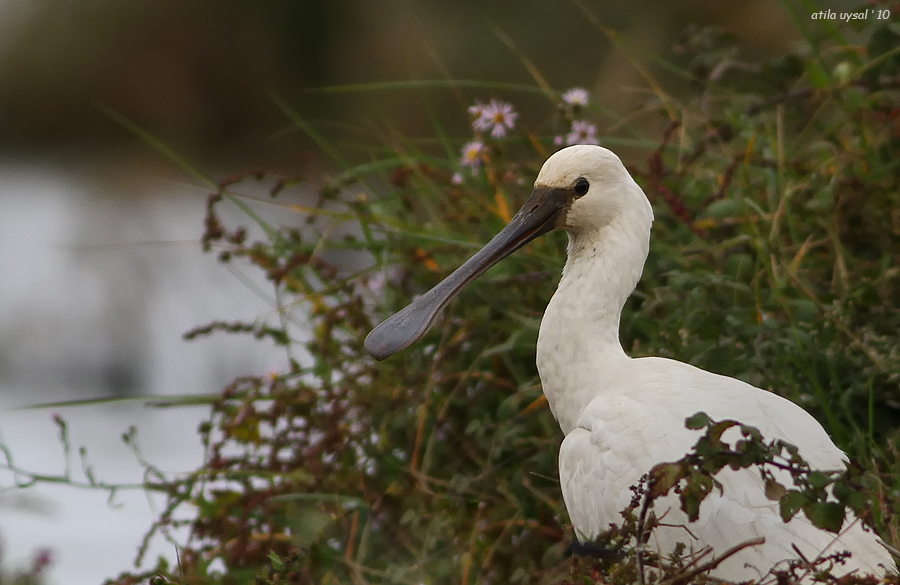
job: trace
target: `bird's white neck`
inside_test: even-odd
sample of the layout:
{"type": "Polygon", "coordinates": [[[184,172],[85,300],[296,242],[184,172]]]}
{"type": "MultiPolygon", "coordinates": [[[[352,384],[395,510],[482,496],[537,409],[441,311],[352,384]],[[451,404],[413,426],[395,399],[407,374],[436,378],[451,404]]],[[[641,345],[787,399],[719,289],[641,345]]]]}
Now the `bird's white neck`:
{"type": "Polygon", "coordinates": [[[546,310],[541,323],[537,348],[537,364],[544,392],[553,413],[566,435],[574,428],[581,413],[590,401],[603,391],[611,372],[630,359],[625,353],[619,340],[619,325],[622,308],[639,280],[649,248],[649,230],[653,215],[648,208],[636,210],[633,214],[623,214],[605,226],[589,231],[569,231],[568,257],[560,283],[546,310]]]}

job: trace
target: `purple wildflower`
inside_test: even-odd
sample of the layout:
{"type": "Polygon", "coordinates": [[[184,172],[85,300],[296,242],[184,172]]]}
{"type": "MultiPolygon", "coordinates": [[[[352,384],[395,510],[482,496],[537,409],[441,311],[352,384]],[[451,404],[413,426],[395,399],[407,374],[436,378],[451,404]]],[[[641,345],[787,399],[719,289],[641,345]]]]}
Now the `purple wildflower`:
{"type": "Polygon", "coordinates": [[[571,131],[566,135],[565,139],[566,145],[585,144],[599,144],[596,134],[597,131],[596,126],[586,121],[576,121],[572,123],[571,131]]]}
{"type": "Polygon", "coordinates": [[[583,88],[578,87],[567,90],[562,96],[563,102],[571,106],[587,106],[589,102],[589,92],[583,88]]]}
{"type": "Polygon", "coordinates": [[[464,145],[460,162],[463,167],[469,167],[474,175],[483,163],[484,144],[482,142],[475,140],[476,141],[471,141],[464,145]]]}
{"type": "Polygon", "coordinates": [[[485,132],[490,130],[490,135],[495,138],[501,138],[505,136],[507,132],[513,128],[518,114],[514,110],[512,105],[508,103],[492,100],[488,105],[478,104],[469,108],[469,112],[475,116],[473,123],[473,128],[477,131],[485,132]]]}

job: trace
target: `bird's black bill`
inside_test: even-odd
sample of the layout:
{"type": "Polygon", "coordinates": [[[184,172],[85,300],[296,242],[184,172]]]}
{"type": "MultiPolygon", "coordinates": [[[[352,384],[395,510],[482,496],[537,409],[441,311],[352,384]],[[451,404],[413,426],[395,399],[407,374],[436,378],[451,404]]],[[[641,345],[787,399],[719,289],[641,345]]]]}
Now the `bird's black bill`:
{"type": "Polygon", "coordinates": [[[536,188],[528,200],[506,227],[472,257],[437,285],[406,307],[383,322],[370,332],[365,341],[365,348],[375,359],[382,360],[407,347],[419,339],[429,330],[441,309],[464,287],[491,267],[533,239],[555,228],[561,211],[571,202],[568,190],[541,188],[536,188]]]}

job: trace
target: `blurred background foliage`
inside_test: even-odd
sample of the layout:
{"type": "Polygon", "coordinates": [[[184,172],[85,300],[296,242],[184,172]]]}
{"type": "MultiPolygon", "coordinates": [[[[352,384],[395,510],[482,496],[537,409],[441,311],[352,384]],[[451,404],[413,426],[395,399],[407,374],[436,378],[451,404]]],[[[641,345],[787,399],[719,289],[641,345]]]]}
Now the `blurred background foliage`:
{"type": "MultiPolygon", "coordinates": [[[[389,118],[408,135],[431,131],[416,93],[306,94],[306,88],[391,80],[461,78],[531,83],[530,75],[502,38],[505,34],[557,86],[586,85],[609,110],[625,114],[633,110],[634,94],[624,89],[644,85],[622,48],[584,16],[585,7],[626,42],[624,46],[646,58],[668,58],[673,42],[687,24],[715,24],[733,32],[742,54],[750,58],[781,54],[800,36],[783,5],[774,0],[654,2],[609,3],[481,2],[470,0],[392,0],[376,3],[341,0],[333,2],[280,0],[258,3],[204,0],[182,2],[85,0],[75,3],[62,0],[7,2],[0,27],[0,147],[19,149],[111,149],[133,142],[95,108],[98,103],[116,109],[194,159],[244,164],[285,159],[289,148],[270,134],[284,122],[269,100],[271,92],[291,98],[295,107],[311,118],[355,126],[360,120],[389,118]]],[[[447,122],[460,131],[465,123],[450,93],[432,96],[447,122]]],[[[685,81],[663,69],[654,73],[669,82],[685,81]]],[[[832,2],[825,6],[848,9],[853,2],[832,2]]]]}
{"type": "MultiPolygon", "coordinates": [[[[651,255],[622,323],[622,343],[631,354],[672,357],[776,391],[813,411],[843,449],[870,468],[869,480],[882,505],[882,534],[897,546],[898,428],[900,230],[898,60],[899,32],[893,20],[847,24],[809,19],[822,6],[804,2],[561,3],[449,2],[113,2],[20,4],[1,27],[0,141],[4,148],[66,159],[136,148],[136,140],[95,106],[110,107],[195,168],[265,168],[214,181],[203,242],[222,261],[253,266],[267,273],[280,305],[271,321],[214,323],[190,333],[192,338],[222,331],[254,334],[289,355],[291,370],[238,379],[211,401],[211,418],[199,433],[209,455],[203,468],[182,478],[150,474],[146,488],[166,494],[169,503],[148,538],[187,526],[177,567],[155,559],[115,583],[137,583],[152,575],[179,583],[552,583],[569,578],[569,562],[562,553],[571,536],[556,477],[558,426],[542,404],[533,353],[539,321],[564,259],[564,235],[544,237],[496,267],[456,301],[422,343],[379,365],[365,355],[361,341],[376,323],[440,280],[501,228],[528,193],[537,171],[568,123],[560,92],[576,84],[592,91],[589,115],[603,144],[620,154],[653,203],[656,216],[651,255]],[[456,184],[460,148],[472,135],[466,107],[491,98],[505,98],[521,114],[514,134],[492,143],[482,173],[456,184]],[[316,196],[298,202],[284,193],[295,186],[314,190],[316,196]],[[272,204],[290,219],[281,225],[259,214],[272,204]],[[247,194],[262,188],[276,196],[270,204],[247,194]]],[[[900,5],[881,1],[863,6],[900,15],[900,5]]]]}

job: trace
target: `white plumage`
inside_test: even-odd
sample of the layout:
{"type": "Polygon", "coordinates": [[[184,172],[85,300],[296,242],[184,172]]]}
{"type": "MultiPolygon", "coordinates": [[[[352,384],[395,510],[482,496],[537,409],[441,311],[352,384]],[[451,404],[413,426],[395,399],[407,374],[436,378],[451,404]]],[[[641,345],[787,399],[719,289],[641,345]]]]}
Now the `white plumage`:
{"type": "MultiPolygon", "coordinates": [[[[710,373],[677,361],[655,357],[632,359],[625,354],[618,339],[621,310],[640,278],[649,248],[653,212],[647,199],[615,154],[602,147],[581,145],[565,148],[547,159],[536,180],[534,193],[505,229],[472,258],[425,295],[377,327],[366,340],[366,348],[380,360],[408,346],[426,332],[443,306],[467,283],[535,237],[556,227],[564,228],[569,236],[568,256],[559,286],[543,316],[537,346],[537,362],[544,393],[565,437],[560,450],[559,473],[563,497],[579,541],[590,541],[621,519],[619,513],[631,500],[630,488],[657,463],[681,459],[700,435],[684,428],[685,419],[701,410],[715,419],[734,419],[758,428],[766,440],[781,439],[795,445],[814,469],[840,470],[846,458],[815,419],[795,403],[735,379],[710,373]]],[[[880,574],[896,566],[878,538],[853,518],[839,537],[814,527],[802,513],[783,524],[776,503],[766,498],[758,470],[724,470],[716,476],[724,487],[724,494],[713,493],[702,503],[698,521],[689,524],[674,495],[656,501],[655,512],[668,526],[658,528],[650,545],[667,554],[678,541],[695,550],[710,546],[716,554],[761,535],[766,543],[742,550],[711,571],[713,576],[734,581],[761,578],[778,562],[797,557],[794,545],[811,561],[821,554],[849,550],[853,556],[836,574],[859,570],[880,574]]],[[[723,438],[733,440],[738,430],[730,429],[723,438]]],[[[790,477],[777,477],[783,485],[791,486],[790,477]]]]}
{"type": "MultiPolygon", "coordinates": [[[[813,417],[791,401],[732,378],[714,374],[681,362],[655,357],[632,359],[625,354],[618,339],[619,321],[623,306],[639,280],[649,247],[652,210],[645,196],[614,153],[597,146],[579,146],[562,150],[548,159],[535,182],[538,186],[560,188],[584,176],[591,183],[588,193],[573,202],[563,224],[569,235],[568,257],[560,284],[543,315],[537,347],[537,361],[544,392],[565,436],[560,452],[559,471],[564,500],[579,540],[588,541],[621,520],[619,512],[627,506],[631,496],[629,488],[657,463],[681,459],[700,435],[683,427],[686,417],[703,410],[714,419],[735,419],[758,428],[767,440],[780,439],[793,443],[814,469],[842,469],[845,457],[813,417]]],[[[780,518],[777,503],[766,498],[758,470],[733,471],[727,468],[716,477],[725,485],[723,496],[715,492],[701,505],[700,519],[689,525],[674,495],[656,503],[656,515],[666,514],[665,523],[689,528],[661,527],[651,545],[666,553],[679,541],[697,549],[710,545],[717,554],[754,537],[765,536],[764,545],[751,547],[726,560],[713,574],[727,580],[744,580],[762,577],[778,561],[797,557],[792,543],[811,561],[824,551],[850,550],[853,558],[836,573],[858,569],[878,573],[895,565],[876,537],[856,521],[839,537],[814,527],[801,512],[786,525],[780,518]]],[[[792,485],[788,476],[781,483],[792,485]]]]}

